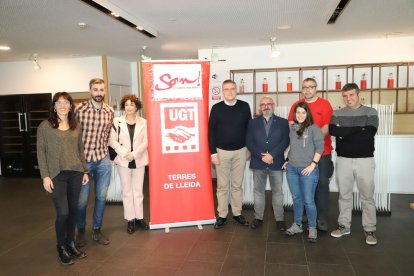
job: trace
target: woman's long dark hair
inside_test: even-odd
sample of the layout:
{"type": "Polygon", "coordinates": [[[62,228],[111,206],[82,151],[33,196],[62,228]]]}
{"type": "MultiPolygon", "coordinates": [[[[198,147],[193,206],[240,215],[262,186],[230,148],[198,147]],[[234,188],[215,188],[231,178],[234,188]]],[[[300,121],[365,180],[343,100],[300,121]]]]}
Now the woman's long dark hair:
{"type": "Polygon", "coordinates": [[[70,107],[68,115],[68,120],[69,128],[73,130],[74,129],[76,128],[78,123],[75,117],[74,110],[74,105],[72,97],[66,92],[59,92],[55,94],[54,95],[52,101],[52,105],[49,112],[49,116],[48,120],[52,127],[54,128],[58,128],[59,126],[59,119],[57,114],[55,105],[57,101],[61,98],[65,99],[65,100],[69,101],[70,105],[70,107]]]}
{"type": "Polygon", "coordinates": [[[298,134],[298,138],[302,137],[303,134],[306,129],[307,128],[311,125],[313,124],[313,119],[312,114],[310,110],[309,105],[305,102],[299,102],[295,107],[293,112],[294,122],[300,125],[300,126],[296,133],[298,134]],[[300,123],[297,121],[296,114],[298,107],[302,108],[305,110],[307,115],[304,121],[305,122],[300,123]]]}

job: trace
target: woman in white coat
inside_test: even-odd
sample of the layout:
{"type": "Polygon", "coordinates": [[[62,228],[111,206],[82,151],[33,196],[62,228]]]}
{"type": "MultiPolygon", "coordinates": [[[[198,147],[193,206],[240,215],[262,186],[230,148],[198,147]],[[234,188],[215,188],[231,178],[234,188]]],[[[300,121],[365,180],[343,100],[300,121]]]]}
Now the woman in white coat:
{"type": "Polygon", "coordinates": [[[124,116],[116,117],[114,120],[110,138],[110,146],[116,151],[117,155],[114,161],[117,167],[121,182],[123,196],[124,218],[128,221],[127,226],[127,231],[130,235],[135,232],[136,228],[141,228],[145,230],[149,229],[149,225],[145,222],[143,214],[143,184],[145,171],[145,167],[148,163],[148,158],[147,127],[146,120],[137,115],[137,111],[141,109],[142,105],[140,100],[134,95],[128,94],[123,97],[120,103],[120,107],[124,112],[124,116]]]}

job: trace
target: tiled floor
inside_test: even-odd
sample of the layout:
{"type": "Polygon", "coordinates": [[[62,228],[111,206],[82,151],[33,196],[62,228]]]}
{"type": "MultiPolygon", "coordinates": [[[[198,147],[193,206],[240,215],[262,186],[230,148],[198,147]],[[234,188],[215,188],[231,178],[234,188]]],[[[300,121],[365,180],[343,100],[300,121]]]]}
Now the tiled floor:
{"type": "MultiPolygon", "coordinates": [[[[414,195],[393,195],[391,199],[392,205],[392,217],[378,217],[378,228],[377,233],[379,244],[373,247],[366,245],[361,227],[361,216],[355,216],[351,235],[338,239],[331,238],[327,233],[320,233],[317,244],[308,244],[305,235],[301,236],[288,237],[276,230],[276,225],[272,218],[270,204],[266,206],[265,222],[262,228],[254,230],[228,222],[224,229],[214,230],[212,226],[205,226],[201,231],[197,227],[175,228],[166,234],[163,230],[139,231],[131,235],[127,234],[122,205],[118,204],[107,204],[103,231],[111,238],[111,245],[104,246],[89,242],[86,248],[87,258],[77,261],[73,266],[65,267],[58,262],[55,248],[54,211],[51,199],[44,191],[40,179],[7,179],[0,176],[0,275],[336,275],[414,275],[414,210],[409,209],[409,203],[414,201],[414,195]]],[[[337,194],[332,192],[331,228],[335,227],[337,212],[337,194]]],[[[249,220],[253,219],[253,209],[245,210],[245,215],[249,220]]],[[[292,212],[285,212],[288,223],[292,222],[292,212]]],[[[147,199],[144,206],[148,206],[147,199]]]]}

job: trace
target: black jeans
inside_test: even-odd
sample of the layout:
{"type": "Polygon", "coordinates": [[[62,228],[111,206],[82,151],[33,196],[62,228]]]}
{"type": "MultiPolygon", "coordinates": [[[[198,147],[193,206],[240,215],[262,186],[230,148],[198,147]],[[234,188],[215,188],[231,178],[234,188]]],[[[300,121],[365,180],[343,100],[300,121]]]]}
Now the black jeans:
{"type": "Polygon", "coordinates": [[[76,219],[79,196],[82,184],[83,172],[71,171],[61,171],[57,176],[52,179],[54,187],[52,194],[54,205],[56,209],[56,215],[55,228],[57,240],[57,245],[60,247],[74,240],[75,233],[76,219]]]}
{"type": "Polygon", "coordinates": [[[331,156],[331,154],[322,156],[318,164],[319,172],[319,179],[316,190],[315,197],[315,202],[317,209],[317,216],[318,220],[324,220],[326,221],[329,215],[329,198],[330,194],[329,187],[330,179],[333,174],[334,168],[331,156]]]}

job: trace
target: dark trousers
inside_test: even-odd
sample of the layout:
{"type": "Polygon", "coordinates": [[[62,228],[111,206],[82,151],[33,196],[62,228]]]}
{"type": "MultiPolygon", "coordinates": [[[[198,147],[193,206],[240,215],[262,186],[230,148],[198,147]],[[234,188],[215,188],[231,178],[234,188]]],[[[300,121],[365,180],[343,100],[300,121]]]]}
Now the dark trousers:
{"type": "Polygon", "coordinates": [[[320,220],[324,220],[326,221],[329,215],[329,197],[330,193],[329,188],[330,179],[333,174],[334,168],[331,156],[331,154],[322,156],[318,164],[319,172],[319,179],[316,190],[315,197],[315,202],[317,209],[317,218],[320,220]]]}
{"type": "Polygon", "coordinates": [[[56,215],[55,228],[57,240],[57,245],[60,247],[74,240],[75,233],[76,219],[79,196],[82,184],[83,172],[71,171],[62,171],[55,177],[52,180],[54,187],[52,194],[54,204],[56,211],[56,215]]]}

